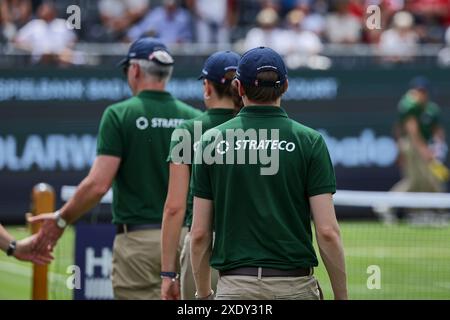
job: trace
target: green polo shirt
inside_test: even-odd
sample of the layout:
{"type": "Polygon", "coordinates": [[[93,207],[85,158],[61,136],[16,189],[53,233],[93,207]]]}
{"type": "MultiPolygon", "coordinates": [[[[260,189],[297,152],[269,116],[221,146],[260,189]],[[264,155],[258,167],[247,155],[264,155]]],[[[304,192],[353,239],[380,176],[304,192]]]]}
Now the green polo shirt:
{"type": "Polygon", "coordinates": [[[176,99],[169,92],[153,91],[143,91],[136,96],[122,102],[110,106],[105,110],[100,124],[97,142],[97,154],[115,156],[121,158],[121,162],[113,184],[113,201],[112,205],[113,223],[118,224],[157,224],[161,223],[163,208],[166,196],[168,183],[168,167],[166,162],[172,131],[184,121],[199,116],[201,112],[176,99]]]}
{"type": "Polygon", "coordinates": [[[286,269],[317,266],[318,262],[312,243],[311,220],[309,197],[327,193],[334,193],[336,189],[335,174],[325,142],[319,133],[290,119],[282,108],[269,106],[247,106],[233,119],[205,133],[202,138],[202,148],[197,150],[193,170],[192,184],[194,196],[214,201],[214,216],[215,238],[211,260],[211,266],[222,271],[239,267],[262,267],[286,269]],[[238,150],[244,149],[248,157],[250,150],[260,149],[266,151],[278,150],[278,172],[270,175],[261,175],[261,168],[268,167],[267,161],[247,161],[219,164],[220,160],[214,163],[203,161],[208,147],[212,154],[234,152],[236,158],[238,150]],[[248,139],[232,138],[228,148],[224,147],[224,138],[228,132],[236,132],[237,129],[254,129],[258,132],[256,139],[250,134],[248,139]]]}
{"type": "Polygon", "coordinates": [[[439,119],[440,109],[436,104],[432,102],[428,102],[424,105],[420,105],[412,98],[410,94],[406,94],[401,100],[398,107],[400,119],[400,122],[404,122],[408,118],[412,116],[417,120],[419,126],[420,132],[424,140],[428,142],[432,138],[434,129],[439,123],[439,119]]]}
{"type": "MultiPolygon", "coordinates": [[[[189,138],[185,140],[178,135],[173,134],[172,136],[169,155],[167,159],[168,162],[173,162],[175,155],[171,155],[176,151],[175,147],[181,143],[187,143],[191,152],[187,160],[179,162],[180,163],[190,165],[193,163],[194,155],[194,146],[199,140],[202,134],[208,130],[221,124],[233,118],[235,110],[227,108],[216,108],[212,109],[209,109],[200,116],[194,119],[186,121],[176,129],[185,130],[189,133],[189,138]]],[[[192,189],[190,188],[187,201],[185,224],[190,227],[192,223],[192,218],[193,198],[192,189]]],[[[180,157],[184,155],[180,152],[180,157]]]]}

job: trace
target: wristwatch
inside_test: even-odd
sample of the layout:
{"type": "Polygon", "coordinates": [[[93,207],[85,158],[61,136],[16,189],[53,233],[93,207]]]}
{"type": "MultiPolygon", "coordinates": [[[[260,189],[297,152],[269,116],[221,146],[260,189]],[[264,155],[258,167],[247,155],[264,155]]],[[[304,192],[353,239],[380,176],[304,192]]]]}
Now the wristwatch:
{"type": "Polygon", "coordinates": [[[7,256],[11,256],[14,255],[15,249],[16,251],[17,244],[15,240],[12,240],[9,244],[9,245],[6,251],[7,256]]]}
{"type": "Polygon", "coordinates": [[[160,272],[160,275],[161,279],[166,278],[172,279],[170,280],[173,282],[175,282],[178,278],[179,280],[180,275],[179,273],[173,272],[160,272]]]}
{"type": "Polygon", "coordinates": [[[60,210],[58,210],[53,214],[55,215],[55,219],[56,223],[59,228],[63,229],[67,226],[67,222],[61,217],[61,213],[60,210]]]}

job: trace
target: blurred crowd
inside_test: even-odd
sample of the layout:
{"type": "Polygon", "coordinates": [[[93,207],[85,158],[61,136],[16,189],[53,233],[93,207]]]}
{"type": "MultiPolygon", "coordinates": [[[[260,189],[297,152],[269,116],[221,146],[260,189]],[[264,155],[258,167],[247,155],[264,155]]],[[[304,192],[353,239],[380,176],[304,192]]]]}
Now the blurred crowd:
{"type": "MultiPolygon", "coordinates": [[[[108,0],[90,1],[60,0],[56,1],[36,0],[0,0],[0,43],[12,43],[19,48],[32,52],[36,60],[43,60],[47,54],[57,54],[61,60],[73,60],[71,50],[77,42],[109,43],[114,42],[129,42],[144,36],[156,36],[169,45],[192,43],[205,47],[214,44],[227,48],[232,44],[239,44],[243,50],[261,45],[270,46],[285,56],[294,55],[303,57],[320,56],[324,44],[374,44],[385,59],[394,62],[411,61],[421,43],[441,44],[450,47],[450,0],[237,0],[108,0]],[[66,7],[77,3],[81,8],[81,30],[70,30],[66,25],[66,7]],[[369,5],[377,5],[380,9],[379,29],[368,29],[367,20],[371,14],[366,12],[369,5]]],[[[450,59],[449,50],[444,48],[442,52],[442,60],[450,59]]]]}

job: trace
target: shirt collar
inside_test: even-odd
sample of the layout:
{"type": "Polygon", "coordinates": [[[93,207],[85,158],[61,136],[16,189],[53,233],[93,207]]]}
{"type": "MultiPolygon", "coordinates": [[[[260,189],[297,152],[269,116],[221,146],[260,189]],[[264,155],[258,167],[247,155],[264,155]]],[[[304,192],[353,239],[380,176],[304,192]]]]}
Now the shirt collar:
{"type": "Polygon", "coordinates": [[[150,90],[144,90],[140,92],[139,92],[137,96],[139,97],[150,98],[172,98],[171,94],[170,93],[166,91],[150,90]]]}
{"type": "Polygon", "coordinates": [[[220,108],[216,108],[208,109],[207,108],[206,113],[210,115],[224,115],[233,114],[234,112],[234,110],[229,108],[222,108],[218,107],[220,108]]]}
{"type": "Polygon", "coordinates": [[[247,107],[242,108],[238,115],[241,116],[267,117],[284,117],[288,118],[288,116],[286,112],[281,107],[275,106],[245,106],[247,107]]]}

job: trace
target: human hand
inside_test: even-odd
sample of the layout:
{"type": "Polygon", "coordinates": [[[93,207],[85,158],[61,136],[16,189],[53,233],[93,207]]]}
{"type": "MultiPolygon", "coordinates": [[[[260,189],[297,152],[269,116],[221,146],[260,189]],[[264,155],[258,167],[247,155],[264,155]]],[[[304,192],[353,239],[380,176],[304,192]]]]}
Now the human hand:
{"type": "Polygon", "coordinates": [[[24,261],[28,261],[36,264],[43,265],[50,263],[53,259],[50,249],[43,252],[39,252],[33,251],[33,243],[37,237],[37,235],[34,235],[18,241],[17,240],[16,248],[14,252],[14,257],[19,260],[24,261]]]}
{"type": "Polygon", "coordinates": [[[420,154],[424,160],[428,163],[432,162],[435,158],[434,154],[432,150],[426,146],[423,146],[425,147],[419,149],[420,154]]]}
{"type": "Polygon", "coordinates": [[[58,240],[62,235],[65,230],[57,226],[56,221],[56,217],[55,213],[48,213],[44,214],[41,214],[37,216],[29,217],[28,222],[32,224],[42,223],[41,227],[36,237],[33,242],[32,246],[34,251],[42,254],[49,250],[52,251],[58,240]]]}
{"type": "Polygon", "coordinates": [[[161,289],[161,299],[164,300],[180,300],[180,283],[179,279],[172,280],[174,279],[164,277],[162,280],[161,289]]]}

